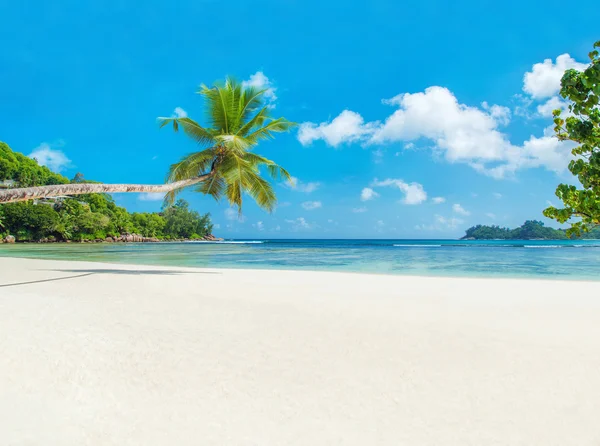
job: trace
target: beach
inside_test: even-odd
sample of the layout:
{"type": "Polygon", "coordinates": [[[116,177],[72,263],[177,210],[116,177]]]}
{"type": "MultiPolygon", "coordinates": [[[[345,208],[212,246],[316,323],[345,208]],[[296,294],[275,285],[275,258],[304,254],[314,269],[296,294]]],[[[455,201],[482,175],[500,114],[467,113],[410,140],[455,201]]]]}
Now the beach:
{"type": "Polygon", "coordinates": [[[0,443],[10,445],[543,445],[600,445],[600,282],[418,277],[332,272],[211,269],[130,265],[0,257],[0,443]]]}

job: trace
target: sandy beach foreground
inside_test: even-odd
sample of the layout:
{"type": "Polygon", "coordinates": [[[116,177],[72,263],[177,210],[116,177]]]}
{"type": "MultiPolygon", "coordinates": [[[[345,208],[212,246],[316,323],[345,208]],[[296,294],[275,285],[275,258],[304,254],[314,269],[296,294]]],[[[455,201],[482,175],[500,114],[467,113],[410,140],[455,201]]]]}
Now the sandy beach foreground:
{"type": "Polygon", "coordinates": [[[600,445],[600,282],[425,278],[314,272],[211,270],[0,258],[0,444],[11,445],[584,445],[600,445]]]}

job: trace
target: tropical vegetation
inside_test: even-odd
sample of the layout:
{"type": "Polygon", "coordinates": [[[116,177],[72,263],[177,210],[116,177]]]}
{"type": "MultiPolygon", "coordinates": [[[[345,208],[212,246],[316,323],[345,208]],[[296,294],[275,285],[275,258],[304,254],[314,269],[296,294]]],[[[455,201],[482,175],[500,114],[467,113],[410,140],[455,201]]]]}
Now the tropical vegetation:
{"type": "MultiPolygon", "coordinates": [[[[11,203],[0,205],[0,238],[11,233],[19,241],[55,240],[60,241],[72,240],[76,241],[102,239],[109,237],[116,237],[124,233],[135,233],[145,237],[152,237],[164,240],[188,238],[189,239],[201,238],[211,233],[213,228],[209,214],[202,215],[190,209],[186,200],[178,200],[175,204],[164,207],[160,213],[130,213],[124,208],[117,205],[109,194],[83,194],[75,198],[69,197],[43,201],[44,200],[11,203]]],[[[35,161],[23,155],[12,151],[8,145],[0,142],[0,181],[14,181],[19,184],[24,181],[31,186],[40,186],[46,184],[96,184],[84,179],[83,175],[78,174],[71,180],[40,165],[35,161]]]]}
{"type": "MultiPolygon", "coordinates": [[[[282,117],[276,118],[271,116],[272,109],[264,100],[265,91],[249,87],[228,78],[224,83],[218,83],[212,87],[202,85],[198,92],[205,100],[208,126],[203,126],[189,117],[159,118],[161,128],[170,124],[177,133],[180,129],[202,149],[184,157],[170,167],[167,176],[167,183],[163,185],[109,184],[82,182],[45,182],[43,187],[26,181],[18,188],[0,190],[0,204],[49,197],[95,193],[132,192],[147,192],[166,193],[166,204],[172,204],[177,194],[185,188],[193,186],[195,191],[210,195],[218,200],[224,198],[241,212],[244,193],[248,194],[265,210],[272,211],[276,204],[276,196],[271,185],[262,175],[262,169],[275,179],[291,180],[289,173],[274,162],[252,151],[259,142],[273,138],[275,133],[288,131],[295,124],[282,117]]],[[[8,171],[9,165],[3,168],[8,171]]]]}
{"type": "Polygon", "coordinates": [[[572,69],[567,70],[562,77],[560,95],[569,102],[567,114],[558,109],[553,112],[556,136],[563,141],[572,141],[578,145],[571,151],[575,158],[569,163],[568,168],[579,181],[581,187],[561,183],[556,190],[556,195],[563,203],[564,207],[560,209],[552,206],[544,210],[544,215],[561,223],[569,222],[574,217],[579,219],[571,223],[569,234],[577,234],[587,231],[590,225],[600,224],[600,55],[600,40],[594,44],[594,49],[589,53],[590,65],[583,71],[572,69]]]}
{"type": "Polygon", "coordinates": [[[600,226],[591,227],[585,232],[580,234],[579,236],[573,235],[562,229],[556,229],[545,226],[543,222],[535,220],[527,220],[524,224],[517,228],[511,229],[494,225],[489,226],[480,224],[467,229],[465,235],[462,239],[489,240],[558,240],[570,238],[595,239],[600,239],[600,226]]]}

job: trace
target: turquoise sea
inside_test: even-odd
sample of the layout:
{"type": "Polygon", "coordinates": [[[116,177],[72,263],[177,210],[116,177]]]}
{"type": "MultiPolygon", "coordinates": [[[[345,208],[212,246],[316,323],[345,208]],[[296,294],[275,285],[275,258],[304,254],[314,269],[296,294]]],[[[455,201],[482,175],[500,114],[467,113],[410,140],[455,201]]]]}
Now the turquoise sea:
{"type": "Polygon", "coordinates": [[[564,241],[484,241],[432,240],[237,240],[216,243],[204,242],[123,244],[32,244],[0,245],[0,256],[9,256],[48,259],[78,260],[134,264],[222,268],[243,268],[342,271],[403,275],[532,278],[586,280],[600,280],[600,240],[564,241]]]}

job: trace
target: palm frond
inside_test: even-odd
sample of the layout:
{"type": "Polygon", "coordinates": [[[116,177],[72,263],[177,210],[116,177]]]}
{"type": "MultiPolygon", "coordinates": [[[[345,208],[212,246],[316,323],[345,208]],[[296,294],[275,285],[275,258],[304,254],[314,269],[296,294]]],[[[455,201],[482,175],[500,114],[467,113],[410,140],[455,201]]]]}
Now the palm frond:
{"type": "Polygon", "coordinates": [[[166,178],[166,182],[174,182],[193,178],[208,172],[211,165],[216,156],[216,151],[213,147],[199,152],[192,153],[184,157],[177,163],[171,165],[166,178]]]}
{"type": "MultiPolygon", "coordinates": [[[[289,131],[295,124],[283,118],[273,119],[270,115],[271,109],[265,105],[263,98],[266,91],[250,87],[231,78],[227,78],[224,83],[217,84],[212,87],[201,85],[198,93],[204,96],[209,127],[204,127],[190,118],[159,118],[161,127],[171,124],[176,132],[181,128],[186,135],[199,144],[212,147],[188,155],[170,167],[166,181],[171,182],[194,178],[214,168],[214,173],[208,180],[195,185],[195,191],[212,196],[217,200],[224,197],[241,212],[243,194],[247,193],[264,209],[272,211],[276,203],[276,198],[272,186],[260,175],[263,167],[273,179],[291,179],[290,174],[283,168],[270,159],[252,153],[251,149],[262,140],[273,138],[275,133],[289,131]]],[[[180,191],[176,190],[166,195],[165,203],[174,201],[175,197],[180,191]]]]}
{"type": "Polygon", "coordinates": [[[238,130],[237,134],[243,136],[247,135],[256,127],[262,126],[267,119],[270,119],[268,107],[263,107],[257,114],[238,130]]]}
{"type": "Polygon", "coordinates": [[[296,124],[289,121],[284,118],[279,118],[272,121],[260,128],[247,135],[245,137],[255,145],[262,140],[274,138],[273,132],[284,132],[289,130],[296,125],[296,124]]]}
{"type": "Polygon", "coordinates": [[[196,186],[195,191],[207,195],[211,195],[217,202],[222,198],[226,185],[226,184],[222,176],[218,173],[217,173],[206,181],[200,183],[196,186]]]}
{"type": "Polygon", "coordinates": [[[277,164],[273,161],[261,156],[251,152],[244,153],[244,159],[252,165],[256,166],[265,165],[271,177],[275,180],[283,179],[287,181],[291,181],[291,176],[287,170],[277,164]]]}
{"type": "Polygon", "coordinates": [[[181,118],[159,118],[159,129],[171,123],[173,124],[173,128],[176,133],[180,126],[186,135],[201,145],[210,145],[214,144],[214,137],[210,130],[201,126],[195,121],[187,117],[181,118]]]}
{"type": "Polygon", "coordinates": [[[260,90],[253,87],[246,87],[243,91],[240,100],[240,116],[243,121],[247,121],[250,115],[255,111],[263,106],[263,102],[262,97],[267,90],[265,89],[260,90]]]}
{"type": "Polygon", "coordinates": [[[275,193],[269,182],[262,178],[258,172],[251,170],[245,171],[245,183],[246,185],[245,190],[255,201],[257,205],[271,213],[276,205],[277,201],[275,193]]]}

